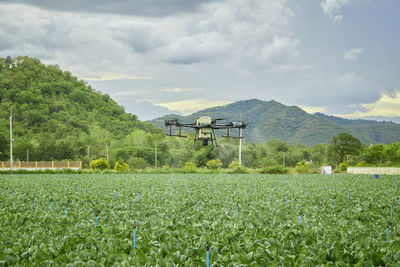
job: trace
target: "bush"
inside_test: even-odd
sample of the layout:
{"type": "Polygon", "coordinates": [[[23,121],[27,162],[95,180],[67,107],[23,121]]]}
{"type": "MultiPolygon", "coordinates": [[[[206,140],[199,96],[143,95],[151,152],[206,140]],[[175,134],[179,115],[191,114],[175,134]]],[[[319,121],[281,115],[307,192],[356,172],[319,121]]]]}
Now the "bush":
{"type": "Polygon", "coordinates": [[[145,169],[149,165],[147,161],[143,158],[139,157],[133,157],[128,160],[128,165],[135,169],[145,169]]]}
{"type": "Polygon", "coordinates": [[[297,173],[302,174],[308,173],[308,165],[306,161],[305,160],[301,160],[303,161],[298,162],[296,166],[296,168],[295,168],[297,173]]]}
{"type": "Polygon", "coordinates": [[[191,162],[185,162],[184,169],[185,172],[192,173],[196,172],[196,168],[195,163],[191,162]]]}
{"type": "Polygon", "coordinates": [[[365,167],[366,163],[365,161],[362,161],[358,163],[357,162],[356,167],[365,167]]]}
{"type": "Polygon", "coordinates": [[[118,171],[119,172],[126,171],[124,170],[129,170],[129,166],[128,164],[123,162],[117,161],[115,165],[114,170],[118,171]]]}
{"type": "Polygon", "coordinates": [[[92,160],[90,163],[90,168],[92,168],[94,170],[101,170],[108,169],[111,167],[105,158],[100,158],[96,160],[92,160]]]}
{"type": "Polygon", "coordinates": [[[287,174],[289,172],[289,168],[280,165],[276,165],[274,166],[266,167],[260,170],[260,173],[267,174],[287,174]]]}
{"type": "Polygon", "coordinates": [[[219,159],[215,160],[214,159],[212,160],[207,161],[207,165],[206,163],[208,169],[213,170],[217,170],[222,167],[222,163],[219,159]]]}
{"type": "Polygon", "coordinates": [[[348,166],[349,166],[347,162],[348,161],[342,161],[344,162],[340,163],[339,168],[340,171],[347,171],[348,166]]]}
{"type": "Polygon", "coordinates": [[[237,167],[239,167],[239,162],[234,160],[234,161],[231,162],[228,167],[229,169],[233,169],[237,167]]]}
{"type": "Polygon", "coordinates": [[[231,170],[227,173],[234,174],[248,174],[249,172],[250,171],[246,168],[242,166],[237,166],[233,168],[231,168],[231,170]]]}

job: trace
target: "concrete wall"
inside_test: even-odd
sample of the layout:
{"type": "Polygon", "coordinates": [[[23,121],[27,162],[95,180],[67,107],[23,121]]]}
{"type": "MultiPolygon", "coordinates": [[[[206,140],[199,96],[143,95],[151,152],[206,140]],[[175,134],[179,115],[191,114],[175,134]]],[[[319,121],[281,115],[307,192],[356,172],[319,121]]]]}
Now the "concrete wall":
{"type": "Polygon", "coordinates": [[[347,171],[348,173],[357,174],[400,174],[400,167],[348,167],[347,171]]]}

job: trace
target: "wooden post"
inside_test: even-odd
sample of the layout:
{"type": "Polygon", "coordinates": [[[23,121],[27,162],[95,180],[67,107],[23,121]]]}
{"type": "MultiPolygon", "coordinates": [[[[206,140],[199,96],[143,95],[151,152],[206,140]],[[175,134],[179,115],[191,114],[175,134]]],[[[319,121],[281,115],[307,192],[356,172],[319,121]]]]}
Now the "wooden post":
{"type": "Polygon", "coordinates": [[[36,170],[38,167],[38,162],[36,161],[35,166],[36,170]]]}
{"type": "Polygon", "coordinates": [[[2,162],[2,171],[4,168],[4,162],[2,162]]]}
{"type": "Polygon", "coordinates": [[[79,167],[81,170],[82,166],[82,162],[80,160],[79,164],[80,162],[80,167],[79,167]]]}
{"type": "Polygon", "coordinates": [[[21,161],[19,161],[19,169],[21,169],[21,161]]]}
{"type": "Polygon", "coordinates": [[[68,160],[68,168],[70,168],[70,162],[68,160]]]}
{"type": "Polygon", "coordinates": [[[52,161],[51,164],[51,168],[54,168],[54,161],[52,161]]]}

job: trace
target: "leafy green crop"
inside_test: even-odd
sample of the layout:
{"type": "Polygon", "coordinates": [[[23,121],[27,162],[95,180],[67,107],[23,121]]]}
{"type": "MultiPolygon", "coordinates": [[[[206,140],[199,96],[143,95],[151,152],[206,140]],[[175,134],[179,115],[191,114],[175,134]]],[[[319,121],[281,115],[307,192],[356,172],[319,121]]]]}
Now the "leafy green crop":
{"type": "Polygon", "coordinates": [[[206,242],[210,247],[210,265],[218,266],[303,265],[390,265],[400,262],[400,236],[398,229],[400,219],[399,188],[399,177],[383,176],[379,179],[373,179],[369,176],[341,175],[326,176],[320,175],[215,175],[193,174],[153,175],[41,175],[0,175],[0,266],[19,265],[110,265],[116,263],[131,266],[206,266],[206,242]],[[133,250],[133,229],[136,225],[136,246],[133,250]],[[389,224],[389,242],[386,244],[386,229],[389,224]],[[391,204],[393,217],[389,218],[391,204]]]}

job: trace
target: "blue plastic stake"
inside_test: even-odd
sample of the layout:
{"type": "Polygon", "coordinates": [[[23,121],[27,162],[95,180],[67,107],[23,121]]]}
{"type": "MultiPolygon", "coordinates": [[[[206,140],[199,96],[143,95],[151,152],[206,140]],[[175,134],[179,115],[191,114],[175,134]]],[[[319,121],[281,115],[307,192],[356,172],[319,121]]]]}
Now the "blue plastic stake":
{"type": "Polygon", "coordinates": [[[285,203],[285,207],[287,207],[287,197],[286,195],[285,203]]]}
{"type": "Polygon", "coordinates": [[[327,192],[327,184],[325,187],[325,188],[327,192]]]}
{"type": "Polygon", "coordinates": [[[399,205],[400,203],[400,194],[399,196],[399,205]]]}
{"type": "Polygon", "coordinates": [[[36,196],[34,199],[34,208],[36,208],[36,196]]]}
{"type": "Polygon", "coordinates": [[[152,191],[154,191],[154,186],[152,186],[152,191]]]}
{"type": "Polygon", "coordinates": [[[22,205],[24,205],[24,194],[22,194],[22,205]]]}
{"type": "Polygon", "coordinates": [[[52,211],[52,200],[50,203],[50,211],[52,211]]]}
{"type": "Polygon", "coordinates": [[[336,197],[334,200],[334,208],[336,205],[336,197]]]}
{"type": "Polygon", "coordinates": [[[68,207],[66,207],[66,218],[68,218],[68,207]]]}
{"type": "Polygon", "coordinates": [[[392,218],[392,204],[390,204],[390,218],[392,218]]]}
{"type": "Polygon", "coordinates": [[[386,237],[386,243],[388,243],[389,237],[389,226],[387,226],[386,237]]]}
{"type": "Polygon", "coordinates": [[[97,226],[97,214],[95,217],[95,230],[97,226]]]}
{"type": "Polygon", "coordinates": [[[140,193],[138,193],[137,199],[139,202],[140,197],[140,193]]]}
{"type": "Polygon", "coordinates": [[[349,190],[348,192],[348,201],[349,199],[349,190]]]}
{"type": "Polygon", "coordinates": [[[99,187],[99,193],[101,193],[101,187],[99,187]]]}
{"type": "Polygon", "coordinates": [[[302,222],[302,215],[300,215],[300,225],[302,222]]]}
{"type": "Polygon", "coordinates": [[[199,211],[199,200],[197,203],[197,211],[199,211]]]}
{"type": "Polygon", "coordinates": [[[134,251],[135,249],[136,245],[135,247],[136,239],[136,228],[134,225],[133,236],[133,247],[134,251]]]}
{"type": "Polygon", "coordinates": [[[209,267],[209,250],[206,251],[207,261],[207,267],[209,267]]]}
{"type": "Polygon", "coordinates": [[[117,191],[116,189],[115,195],[117,198],[117,191]]]}
{"type": "Polygon", "coordinates": [[[238,205],[236,208],[236,217],[238,217],[238,205]]]}

